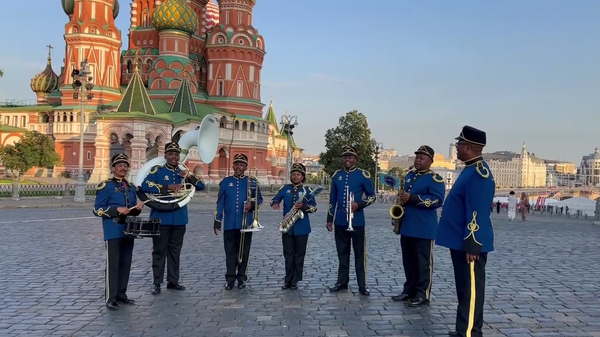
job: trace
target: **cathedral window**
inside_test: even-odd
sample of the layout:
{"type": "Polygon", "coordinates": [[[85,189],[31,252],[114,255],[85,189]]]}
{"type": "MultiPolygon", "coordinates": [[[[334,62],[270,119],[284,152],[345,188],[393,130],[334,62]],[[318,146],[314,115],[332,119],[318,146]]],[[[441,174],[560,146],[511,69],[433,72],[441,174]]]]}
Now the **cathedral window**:
{"type": "Polygon", "coordinates": [[[242,124],[242,129],[243,131],[247,131],[248,129],[248,124],[245,120],[242,124]]]}
{"type": "Polygon", "coordinates": [[[146,62],[147,67],[146,72],[150,72],[151,68],[152,70],[153,65],[153,61],[150,59],[149,58],[146,62]]]}
{"type": "Polygon", "coordinates": [[[222,80],[219,80],[217,84],[217,96],[224,96],[224,84],[222,80]]]}
{"type": "Polygon", "coordinates": [[[220,124],[219,127],[222,128],[226,128],[226,124],[227,122],[226,117],[222,116],[224,117],[221,117],[219,124],[220,124]]]}
{"type": "Polygon", "coordinates": [[[142,27],[144,27],[145,28],[149,26],[149,13],[147,8],[146,8],[143,13],[142,16],[142,27]]]}
{"type": "Polygon", "coordinates": [[[227,26],[230,22],[229,21],[229,11],[226,11],[225,14],[225,23],[227,26]]]}
{"type": "Polygon", "coordinates": [[[239,121],[235,121],[234,128],[237,130],[241,129],[240,128],[240,123],[239,121]]]}
{"type": "Polygon", "coordinates": [[[250,123],[250,131],[255,132],[253,131],[257,131],[255,129],[255,125],[254,123],[250,123]]]}
{"type": "Polygon", "coordinates": [[[257,100],[259,99],[258,94],[259,96],[258,85],[259,84],[255,84],[254,87],[253,97],[256,101],[257,100]]]}
{"type": "Polygon", "coordinates": [[[237,96],[239,97],[243,97],[243,83],[242,81],[238,81],[237,84],[237,96]]]}
{"type": "Polygon", "coordinates": [[[243,16],[242,12],[239,12],[238,15],[238,25],[241,25],[242,23],[242,14],[243,16]]]}
{"type": "Polygon", "coordinates": [[[128,60],[126,65],[126,69],[127,73],[132,73],[132,64],[131,60],[128,60]]]}
{"type": "Polygon", "coordinates": [[[19,126],[24,127],[26,126],[26,116],[21,116],[21,125],[19,126]]]}

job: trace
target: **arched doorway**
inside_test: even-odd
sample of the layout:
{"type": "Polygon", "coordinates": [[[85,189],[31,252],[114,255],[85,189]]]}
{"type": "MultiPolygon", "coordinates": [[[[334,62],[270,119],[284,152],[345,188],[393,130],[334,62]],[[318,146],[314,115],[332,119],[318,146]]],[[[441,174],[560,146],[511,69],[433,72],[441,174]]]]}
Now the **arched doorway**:
{"type": "Polygon", "coordinates": [[[219,175],[222,176],[227,176],[229,171],[229,161],[227,157],[227,153],[224,148],[221,148],[218,153],[219,154],[218,161],[218,165],[219,175]]]}
{"type": "Polygon", "coordinates": [[[114,133],[113,132],[110,136],[110,144],[109,157],[111,158],[115,155],[121,153],[126,153],[125,148],[119,141],[119,136],[114,133]]]}

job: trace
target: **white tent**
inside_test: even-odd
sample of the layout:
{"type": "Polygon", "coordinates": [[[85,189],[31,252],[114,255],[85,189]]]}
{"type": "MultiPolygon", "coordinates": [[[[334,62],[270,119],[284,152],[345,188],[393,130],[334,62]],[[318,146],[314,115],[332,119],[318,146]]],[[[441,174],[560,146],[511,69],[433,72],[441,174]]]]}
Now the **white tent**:
{"type": "Polygon", "coordinates": [[[493,202],[494,203],[498,203],[496,202],[500,201],[500,203],[508,203],[508,197],[494,197],[493,202]]]}
{"type": "Polygon", "coordinates": [[[557,207],[569,207],[569,213],[574,215],[577,211],[581,211],[583,214],[587,214],[589,216],[595,216],[596,202],[597,201],[586,198],[580,197],[573,197],[575,198],[566,199],[556,203],[552,206],[557,207]]]}

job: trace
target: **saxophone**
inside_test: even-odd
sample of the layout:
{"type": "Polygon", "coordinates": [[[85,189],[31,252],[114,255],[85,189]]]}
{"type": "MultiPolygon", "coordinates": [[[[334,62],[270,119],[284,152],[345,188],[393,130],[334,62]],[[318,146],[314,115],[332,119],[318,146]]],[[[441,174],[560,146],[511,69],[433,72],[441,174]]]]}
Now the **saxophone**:
{"type": "MultiPolygon", "coordinates": [[[[399,235],[401,230],[402,218],[405,212],[405,210],[400,200],[399,196],[405,192],[405,182],[407,174],[412,170],[412,166],[400,175],[399,180],[399,186],[397,194],[396,204],[391,207],[389,212],[392,219],[393,231],[396,235],[399,235]]],[[[391,176],[386,176],[385,181],[388,186],[395,188],[395,178],[391,176]],[[391,179],[387,178],[390,177],[391,179]]]]}
{"type": "MultiPolygon", "coordinates": [[[[288,232],[299,219],[303,219],[305,215],[301,209],[294,209],[295,202],[294,202],[291,209],[284,217],[278,226],[280,230],[280,232],[284,234],[288,232]]],[[[322,186],[319,186],[310,193],[301,192],[300,202],[302,202],[309,196],[311,197],[307,201],[311,198],[315,198],[317,196],[326,189],[322,186]]],[[[305,187],[302,188],[305,190],[305,187]]]]}

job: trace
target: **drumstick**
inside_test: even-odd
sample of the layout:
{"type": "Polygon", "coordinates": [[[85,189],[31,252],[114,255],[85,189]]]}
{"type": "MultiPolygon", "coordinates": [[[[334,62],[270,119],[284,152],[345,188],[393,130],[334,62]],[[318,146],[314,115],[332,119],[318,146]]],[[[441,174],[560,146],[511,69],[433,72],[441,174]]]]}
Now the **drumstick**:
{"type": "MultiPolygon", "coordinates": [[[[138,205],[134,206],[130,208],[129,207],[129,211],[130,211],[136,208],[137,206],[138,205]]],[[[145,204],[153,199],[147,199],[147,200],[142,203],[145,204]]]]}

